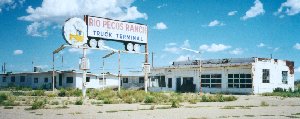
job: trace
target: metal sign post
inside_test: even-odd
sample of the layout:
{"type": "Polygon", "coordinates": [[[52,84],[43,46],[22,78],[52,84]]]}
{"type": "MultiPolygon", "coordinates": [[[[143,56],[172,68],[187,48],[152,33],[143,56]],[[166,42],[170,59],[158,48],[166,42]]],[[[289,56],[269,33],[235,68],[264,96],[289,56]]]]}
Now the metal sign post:
{"type": "Polygon", "coordinates": [[[121,89],[121,80],[120,76],[121,78],[120,74],[121,76],[120,71],[120,49],[118,52],[118,81],[119,79],[118,84],[118,89],[119,93],[121,89]]]}

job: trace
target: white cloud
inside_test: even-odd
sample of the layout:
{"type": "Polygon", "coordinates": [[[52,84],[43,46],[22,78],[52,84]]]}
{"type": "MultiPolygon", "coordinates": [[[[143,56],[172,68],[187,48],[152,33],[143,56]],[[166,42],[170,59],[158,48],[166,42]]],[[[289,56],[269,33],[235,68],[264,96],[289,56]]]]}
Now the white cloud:
{"type": "Polygon", "coordinates": [[[182,61],[187,61],[190,57],[191,59],[191,55],[180,55],[175,61],[175,62],[182,61]]]}
{"type": "MultiPolygon", "coordinates": [[[[286,2],[282,3],[280,7],[275,14],[276,15],[280,14],[284,12],[286,14],[290,16],[295,15],[299,13],[300,13],[300,0],[287,0],[286,2]]],[[[280,15],[281,18],[285,16],[284,15],[280,15]]]]}
{"type": "Polygon", "coordinates": [[[218,44],[212,43],[214,44],[208,45],[205,44],[200,46],[199,49],[201,51],[214,52],[218,52],[226,50],[230,48],[231,48],[231,46],[222,44],[218,44]]]}
{"type": "Polygon", "coordinates": [[[167,4],[163,4],[156,7],[159,9],[165,7],[169,6],[167,4]]]}
{"type": "Polygon", "coordinates": [[[296,72],[300,73],[300,67],[296,68],[295,67],[295,72],[296,72]]]}
{"type": "Polygon", "coordinates": [[[46,30],[47,26],[49,26],[49,23],[45,22],[34,22],[28,26],[27,27],[27,35],[29,35],[37,37],[44,37],[48,35],[48,32],[46,30]]]}
{"type": "Polygon", "coordinates": [[[300,50],[300,43],[296,43],[293,47],[298,50],[300,50]]]}
{"type": "Polygon", "coordinates": [[[12,53],[15,55],[19,55],[23,54],[23,50],[16,50],[12,53]]]}
{"type": "Polygon", "coordinates": [[[258,47],[262,47],[267,46],[263,43],[261,43],[256,46],[258,47]]]}
{"type": "Polygon", "coordinates": [[[255,0],[254,5],[255,6],[253,6],[246,12],[245,16],[244,16],[240,19],[244,20],[248,20],[247,19],[255,17],[259,15],[263,15],[265,12],[264,7],[263,9],[263,5],[259,0],[255,0]]]}
{"type": "Polygon", "coordinates": [[[243,50],[240,48],[236,48],[228,53],[236,55],[238,55],[243,53],[243,50]]]}
{"type": "Polygon", "coordinates": [[[238,12],[236,11],[230,11],[229,13],[228,11],[228,16],[233,16],[238,12]]]}
{"type": "Polygon", "coordinates": [[[10,9],[14,9],[18,6],[22,6],[25,1],[26,0],[0,0],[0,11],[1,13],[3,8],[7,10],[8,12],[10,9]]]}
{"type": "Polygon", "coordinates": [[[213,20],[215,21],[211,21],[208,25],[209,27],[220,26],[224,26],[225,24],[217,20],[213,20]]]}
{"type": "Polygon", "coordinates": [[[168,28],[165,23],[161,22],[160,22],[156,24],[157,25],[153,27],[153,29],[164,30],[168,28]]]}
{"type": "Polygon", "coordinates": [[[180,47],[186,48],[190,48],[190,45],[189,40],[185,40],[182,46],[180,47]]]}
{"type": "Polygon", "coordinates": [[[31,6],[28,7],[26,11],[28,14],[27,16],[23,16],[18,18],[20,20],[32,22],[37,22],[39,23],[44,22],[48,22],[52,24],[50,25],[62,25],[64,21],[68,18],[73,17],[78,17],[83,18],[83,15],[88,15],[86,14],[93,16],[106,17],[114,19],[123,20],[135,20],[141,18],[146,19],[148,18],[146,13],[142,13],[138,10],[136,6],[132,6],[133,1],[135,0],[43,0],[41,6],[34,8],[31,6]]]}
{"type": "Polygon", "coordinates": [[[185,40],[180,47],[180,45],[176,45],[178,44],[173,42],[165,44],[165,48],[162,50],[164,51],[175,54],[179,54],[182,50],[181,47],[188,48],[190,48],[190,45],[189,40],[185,40]]]}

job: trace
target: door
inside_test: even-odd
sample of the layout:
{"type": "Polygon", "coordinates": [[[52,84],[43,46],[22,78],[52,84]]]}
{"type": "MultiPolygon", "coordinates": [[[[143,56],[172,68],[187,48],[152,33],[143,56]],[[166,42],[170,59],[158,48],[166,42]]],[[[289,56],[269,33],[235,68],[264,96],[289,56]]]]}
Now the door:
{"type": "Polygon", "coordinates": [[[62,86],[62,74],[59,74],[59,86],[62,86]]]}
{"type": "Polygon", "coordinates": [[[176,91],[179,92],[180,92],[181,82],[181,78],[176,78],[176,91]]]}

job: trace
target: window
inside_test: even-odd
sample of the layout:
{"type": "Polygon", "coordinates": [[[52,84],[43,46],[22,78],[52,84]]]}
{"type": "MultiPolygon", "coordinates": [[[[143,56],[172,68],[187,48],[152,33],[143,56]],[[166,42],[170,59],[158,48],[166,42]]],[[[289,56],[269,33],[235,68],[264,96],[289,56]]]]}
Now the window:
{"type": "Polygon", "coordinates": [[[251,74],[228,74],[228,88],[252,88],[252,81],[251,74]]]}
{"type": "Polygon", "coordinates": [[[159,87],[166,87],[165,76],[160,76],[159,85],[159,87]]]}
{"type": "Polygon", "coordinates": [[[20,76],[20,82],[25,82],[25,76],[20,76]]]}
{"type": "Polygon", "coordinates": [[[6,77],[2,77],[2,82],[6,82],[6,77]]]}
{"type": "Polygon", "coordinates": [[[221,88],[222,79],[222,75],[220,74],[203,74],[205,75],[201,75],[201,87],[214,88],[221,88]]]}
{"type": "Polygon", "coordinates": [[[38,78],[34,78],[34,83],[38,83],[38,78]]]}
{"type": "Polygon", "coordinates": [[[90,82],[90,77],[86,77],[86,82],[90,82]]]}
{"type": "Polygon", "coordinates": [[[288,74],[288,72],[286,71],[282,71],[282,83],[284,84],[288,84],[287,78],[288,74]]]}
{"type": "Polygon", "coordinates": [[[11,76],[11,82],[15,82],[15,76],[11,76]]]}
{"type": "Polygon", "coordinates": [[[67,83],[73,83],[73,77],[67,77],[66,80],[67,78],[67,83]]]}
{"type": "Polygon", "coordinates": [[[263,83],[270,83],[270,74],[269,69],[263,69],[263,73],[262,80],[263,83]]]}
{"type": "Polygon", "coordinates": [[[172,88],[172,78],[168,78],[168,88],[172,88]]]}
{"type": "Polygon", "coordinates": [[[139,83],[144,83],[144,77],[139,77],[139,83]]]}
{"type": "Polygon", "coordinates": [[[48,78],[46,78],[48,77],[44,78],[44,83],[48,83],[48,78]]]}
{"type": "Polygon", "coordinates": [[[123,78],[123,83],[128,83],[128,78],[123,78]]]}

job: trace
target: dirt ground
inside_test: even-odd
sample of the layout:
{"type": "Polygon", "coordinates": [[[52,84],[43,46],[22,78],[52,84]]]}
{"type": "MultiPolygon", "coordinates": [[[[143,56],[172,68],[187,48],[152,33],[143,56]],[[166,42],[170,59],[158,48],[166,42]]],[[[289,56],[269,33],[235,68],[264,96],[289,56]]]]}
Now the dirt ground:
{"type": "Polygon", "coordinates": [[[133,104],[113,104],[93,105],[89,104],[81,105],[68,105],[68,108],[63,109],[59,109],[52,105],[50,109],[29,110],[25,110],[29,106],[16,106],[12,109],[4,109],[4,106],[0,107],[0,118],[3,119],[60,119],[64,118],[79,119],[94,119],[98,118],[105,119],[214,119],[219,118],[254,119],[258,118],[263,119],[277,119],[300,118],[300,98],[292,98],[270,97],[265,97],[257,95],[251,95],[247,96],[243,95],[241,96],[237,96],[239,100],[230,102],[198,102],[197,104],[181,103],[182,106],[179,108],[170,108],[169,109],[170,105],[157,105],[133,104]],[[265,106],[260,105],[263,101],[266,102],[265,106]]]}

